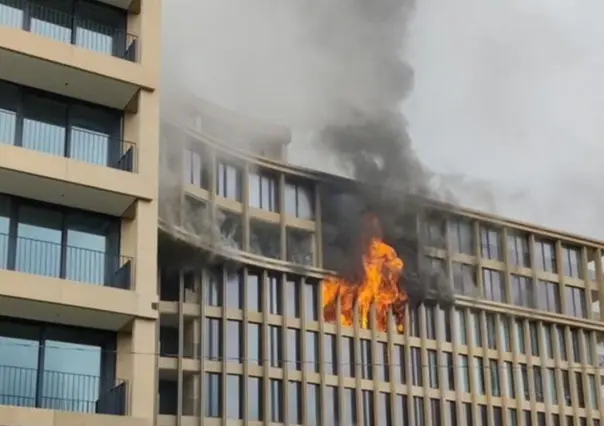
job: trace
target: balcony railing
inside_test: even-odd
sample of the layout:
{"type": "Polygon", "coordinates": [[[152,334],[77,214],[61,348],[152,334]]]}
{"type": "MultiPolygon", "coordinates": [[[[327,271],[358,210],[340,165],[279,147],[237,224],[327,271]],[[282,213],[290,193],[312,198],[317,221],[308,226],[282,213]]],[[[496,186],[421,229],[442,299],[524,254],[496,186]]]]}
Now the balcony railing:
{"type": "Polygon", "coordinates": [[[0,365],[0,405],[6,405],[37,408],[86,413],[121,415],[128,415],[128,387],[126,381],[118,380],[108,385],[103,385],[105,381],[102,377],[53,371],[42,371],[35,369],[0,365]]]}
{"type": "Polygon", "coordinates": [[[51,8],[30,0],[0,0],[0,26],[5,26],[22,29],[48,38],[78,46],[93,51],[124,59],[133,62],[138,62],[138,40],[136,36],[128,33],[123,29],[100,24],[91,20],[83,19],[76,14],[51,8]]]}
{"type": "Polygon", "coordinates": [[[137,172],[137,165],[136,144],[129,142],[115,139],[108,135],[74,127],[60,126],[22,117],[14,112],[0,109],[0,144],[7,144],[21,147],[49,154],[130,172],[137,172]]]}
{"type": "Polygon", "coordinates": [[[5,269],[45,276],[72,280],[91,284],[128,290],[132,288],[133,274],[133,259],[129,257],[112,255],[104,252],[38,240],[20,237],[15,237],[0,233],[0,269],[5,269]]]}

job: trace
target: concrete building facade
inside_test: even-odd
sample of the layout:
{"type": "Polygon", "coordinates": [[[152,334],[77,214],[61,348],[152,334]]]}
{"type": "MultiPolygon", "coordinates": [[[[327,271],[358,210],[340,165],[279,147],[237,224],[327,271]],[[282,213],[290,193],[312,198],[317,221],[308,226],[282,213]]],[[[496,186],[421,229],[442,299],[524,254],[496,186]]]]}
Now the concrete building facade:
{"type": "Polygon", "coordinates": [[[156,292],[159,125],[160,40],[161,4],[159,0],[90,1],[86,0],[6,0],[0,2],[0,424],[26,426],[83,425],[154,425],[156,396],[156,292]]]}
{"type": "Polygon", "coordinates": [[[488,425],[492,426],[599,425],[603,415],[599,345],[604,329],[598,309],[603,287],[602,243],[497,217],[443,205],[435,209],[440,212],[419,225],[419,246],[410,250],[427,257],[434,268],[442,270],[457,293],[454,308],[443,309],[428,302],[408,309],[405,315],[405,334],[379,331],[373,319],[368,329],[324,320],[322,281],[328,271],[325,212],[334,201],[328,188],[341,185],[340,179],[289,166],[285,162],[239,151],[203,131],[203,118],[166,127],[167,146],[182,146],[185,154],[171,152],[176,169],[182,171],[180,189],[173,188],[169,220],[160,220],[159,339],[159,426],[244,424],[329,425],[488,425]]]}

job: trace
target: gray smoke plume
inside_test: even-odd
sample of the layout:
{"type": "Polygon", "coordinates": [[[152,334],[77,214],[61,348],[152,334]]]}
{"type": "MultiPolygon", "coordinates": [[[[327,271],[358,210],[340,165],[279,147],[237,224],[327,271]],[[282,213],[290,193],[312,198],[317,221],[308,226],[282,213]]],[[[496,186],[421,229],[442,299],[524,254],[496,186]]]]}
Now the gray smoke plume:
{"type": "MultiPolygon", "coordinates": [[[[334,0],[318,2],[256,0],[250,3],[240,0],[171,0],[164,3],[165,28],[164,47],[164,91],[170,91],[176,86],[246,115],[289,127],[294,131],[294,145],[301,140],[295,134],[312,134],[304,146],[296,148],[320,167],[323,157],[333,155],[344,170],[361,183],[362,190],[354,190],[353,197],[337,188],[328,188],[325,198],[326,248],[338,258],[352,262],[341,242],[344,235],[355,245],[354,236],[363,215],[370,212],[381,217],[387,240],[402,240],[416,252],[421,234],[415,220],[425,212],[416,196],[435,198],[438,194],[431,189],[430,174],[415,155],[400,108],[413,85],[412,72],[403,59],[407,26],[414,9],[413,0],[334,0]]],[[[425,293],[426,285],[436,290],[432,273],[421,272],[425,268],[422,254],[414,253],[416,267],[409,269],[406,285],[417,287],[418,300],[425,293]]],[[[335,262],[336,267],[343,272],[344,267],[335,262]]],[[[432,291],[438,293],[449,295],[447,291],[432,291]]]]}

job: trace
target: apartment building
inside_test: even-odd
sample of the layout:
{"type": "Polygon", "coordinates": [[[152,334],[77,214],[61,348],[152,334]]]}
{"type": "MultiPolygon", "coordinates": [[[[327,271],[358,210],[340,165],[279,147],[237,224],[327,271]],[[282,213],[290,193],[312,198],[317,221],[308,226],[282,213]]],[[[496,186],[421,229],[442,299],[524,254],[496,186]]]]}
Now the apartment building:
{"type": "Polygon", "coordinates": [[[157,216],[159,138],[159,86],[161,5],[159,0],[0,0],[0,424],[8,426],[101,425],[153,425],[156,397],[156,312],[157,216]]]}
{"type": "Polygon", "coordinates": [[[598,347],[604,328],[597,306],[603,294],[602,242],[449,206],[434,205],[433,214],[419,219],[415,248],[391,242],[407,265],[414,264],[413,255],[422,256],[445,275],[456,292],[455,306],[443,308],[428,301],[406,309],[403,335],[396,331],[390,311],[387,331],[381,331],[373,318],[366,329],[360,325],[358,311],[352,325],[326,320],[323,280],[330,267],[327,240],[334,241],[328,211],[353,184],[334,177],[294,167],[279,159],[237,150],[205,132],[202,118],[165,126],[166,146],[182,146],[184,153],[170,150],[172,166],[179,171],[180,186],[171,188],[171,214],[160,220],[159,267],[159,426],[245,424],[323,425],[578,426],[599,425],[604,415],[598,347]]]}

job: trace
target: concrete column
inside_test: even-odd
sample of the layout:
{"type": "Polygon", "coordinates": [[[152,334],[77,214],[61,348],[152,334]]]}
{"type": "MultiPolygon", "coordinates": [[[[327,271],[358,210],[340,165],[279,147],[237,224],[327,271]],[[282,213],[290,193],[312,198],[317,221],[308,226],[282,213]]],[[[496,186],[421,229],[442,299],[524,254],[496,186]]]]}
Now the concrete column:
{"type": "Polygon", "coordinates": [[[123,332],[118,335],[117,350],[117,377],[128,381],[128,389],[130,416],[153,420],[157,398],[156,357],[158,337],[156,331],[155,320],[135,319],[129,332],[123,332]]]}

